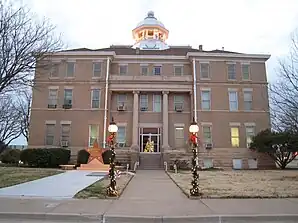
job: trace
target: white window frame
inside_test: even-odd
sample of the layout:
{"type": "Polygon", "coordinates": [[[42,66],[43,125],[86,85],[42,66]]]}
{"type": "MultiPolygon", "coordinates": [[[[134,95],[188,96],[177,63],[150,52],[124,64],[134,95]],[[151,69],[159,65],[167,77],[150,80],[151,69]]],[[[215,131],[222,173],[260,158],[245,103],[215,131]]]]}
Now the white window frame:
{"type": "Polygon", "coordinates": [[[98,88],[93,88],[95,89],[91,89],[91,108],[94,109],[99,109],[100,108],[100,104],[101,100],[100,101],[101,97],[101,90],[98,88]],[[96,99],[94,99],[94,91],[98,91],[99,92],[99,96],[98,100],[96,99]],[[93,103],[94,101],[98,101],[98,107],[93,107],[93,103]]]}
{"type": "Polygon", "coordinates": [[[248,63],[245,63],[241,64],[241,70],[242,80],[248,81],[251,80],[250,64],[248,63]],[[248,78],[245,78],[244,75],[244,67],[247,67],[248,71],[248,78]]]}
{"type": "Polygon", "coordinates": [[[227,72],[228,80],[233,80],[233,81],[237,79],[237,76],[236,63],[227,63],[227,72]],[[234,72],[233,72],[235,76],[235,78],[229,78],[233,76],[230,76],[230,68],[229,70],[230,66],[233,66],[234,68],[234,72]]]}
{"type": "Polygon", "coordinates": [[[93,78],[97,78],[101,77],[102,73],[102,62],[93,62],[93,75],[92,73],[93,77],[92,75],[93,78]],[[97,66],[95,65],[99,65],[100,67],[99,69],[95,67],[97,66]]]}
{"type": "Polygon", "coordinates": [[[182,65],[174,65],[174,76],[183,76],[184,74],[184,66],[182,65]],[[176,72],[176,68],[177,68],[181,69],[181,73],[180,74],[176,72]]]}
{"type": "Polygon", "coordinates": [[[162,72],[162,66],[160,65],[154,65],[153,68],[153,73],[152,71],[153,75],[160,76],[161,76],[162,72]],[[156,74],[155,70],[156,72],[155,68],[160,68],[160,73],[158,74],[156,74]]]}
{"type": "Polygon", "coordinates": [[[153,105],[153,112],[161,112],[162,108],[162,99],[161,95],[157,94],[153,94],[153,101],[152,99],[153,105]],[[159,98],[159,101],[155,99],[159,98]],[[159,107],[156,105],[159,104],[159,107]],[[160,109],[157,109],[158,108],[160,109]]]}
{"type": "Polygon", "coordinates": [[[127,130],[126,126],[122,125],[118,126],[118,131],[116,137],[116,138],[118,144],[122,144],[126,145],[126,128],[127,130]],[[122,140],[124,141],[119,141],[119,137],[118,139],[119,135],[120,130],[119,132],[120,129],[124,129],[124,133],[123,138],[122,140]]]}
{"type": "Polygon", "coordinates": [[[184,95],[174,95],[174,110],[177,110],[175,109],[177,104],[180,105],[178,104],[182,104],[182,108],[184,108],[184,95]]]}
{"type": "Polygon", "coordinates": [[[213,139],[212,138],[212,125],[208,125],[204,124],[203,126],[202,124],[202,130],[203,142],[205,145],[208,144],[212,144],[213,139]],[[210,138],[209,140],[211,141],[206,140],[205,135],[204,129],[207,129],[205,128],[209,128],[210,132],[210,138]]]}
{"type": "Polygon", "coordinates": [[[46,123],[46,128],[45,133],[46,131],[45,138],[45,145],[48,146],[53,146],[55,143],[55,132],[56,124],[51,124],[53,123],[49,124],[51,123],[46,123]],[[49,129],[48,128],[49,126],[53,127],[53,132],[52,136],[51,133],[49,136],[49,131],[48,131],[49,129]],[[48,137],[52,137],[52,144],[48,144],[48,137]]]}
{"type": "Polygon", "coordinates": [[[117,106],[119,106],[126,105],[127,101],[127,94],[123,93],[119,93],[118,95],[117,93],[117,106]],[[122,101],[121,97],[122,95],[124,99],[122,101]]]}
{"type": "Polygon", "coordinates": [[[210,111],[211,109],[211,90],[209,89],[201,89],[201,109],[205,111],[210,111]],[[206,93],[208,92],[209,98],[210,99],[206,100],[203,98],[203,94],[206,93]],[[204,108],[204,103],[208,103],[209,107],[208,108],[204,108]]]}
{"type": "Polygon", "coordinates": [[[253,109],[253,94],[252,89],[244,89],[243,92],[243,101],[244,111],[252,111],[253,109]],[[250,94],[250,98],[248,101],[245,97],[246,94],[250,94]]]}
{"type": "Polygon", "coordinates": [[[91,137],[92,127],[95,127],[96,129],[96,134],[97,132],[96,136],[97,134],[96,138],[93,138],[97,140],[97,143],[99,143],[99,125],[97,124],[89,124],[88,129],[89,130],[88,135],[88,147],[92,147],[94,142],[94,140],[92,144],[91,141],[93,137],[91,137]]]}
{"type": "Polygon", "coordinates": [[[73,89],[65,88],[64,91],[64,99],[63,104],[65,105],[66,104],[66,100],[69,101],[67,100],[71,100],[70,106],[71,105],[73,105],[73,89]],[[71,93],[71,99],[66,99],[66,91],[70,91],[71,93]]]}
{"type": "Polygon", "coordinates": [[[250,125],[245,125],[246,141],[246,147],[249,148],[253,135],[254,137],[256,132],[255,128],[255,125],[253,124],[248,124],[250,125]],[[248,129],[252,129],[251,133],[250,131],[249,133],[248,129]]]}
{"type": "Polygon", "coordinates": [[[66,77],[69,78],[73,78],[75,73],[75,62],[68,61],[66,64],[66,77]],[[73,72],[71,75],[69,72],[69,65],[72,64],[73,66],[73,72]]]}
{"type": "Polygon", "coordinates": [[[175,124],[174,127],[175,147],[177,148],[186,146],[185,145],[185,126],[183,125],[175,124]],[[183,137],[178,137],[177,130],[182,130],[183,132],[183,137]],[[178,141],[181,140],[181,142],[177,143],[177,141],[178,141]]]}
{"type": "MultiPolygon", "coordinates": [[[[149,103],[148,94],[140,94],[140,103],[139,101],[140,105],[140,111],[148,111],[149,108],[148,107],[149,103]],[[146,110],[142,110],[142,104],[142,103],[146,103],[147,110],[146,108],[146,110]],[[142,97],[144,97],[143,100],[145,101],[142,101],[142,97]]],[[[143,107],[144,109],[145,107],[146,106],[143,107]]]]}
{"type": "Polygon", "coordinates": [[[206,62],[207,63],[201,62],[200,63],[200,79],[210,79],[210,64],[206,62]],[[205,66],[203,65],[207,66],[208,70],[207,68],[207,77],[204,77],[203,74],[202,66],[205,66]]]}
{"type": "Polygon", "coordinates": [[[229,108],[230,111],[238,111],[239,107],[238,98],[238,91],[236,90],[229,90],[228,92],[229,108]],[[236,98],[235,100],[231,100],[231,94],[235,94],[235,98],[236,98]],[[236,105],[235,109],[232,105],[232,103],[235,103],[236,105]]]}
{"type": "Polygon", "coordinates": [[[119,64],[119,75],[127,75],[128,73],[128,65],[126,64],[119,64]],[[121,68],[124,68],[125,66],[125,72],[123,73],[121,73],[121,68]]]}
{"type": "Polygon", "coordinates": [[[234,148],[239,148],[240,146],[240,126],[230,126],[230,136],[231,146],[234,148]],[[233,136],[233,132],[232,129],[237,129],[238,134],[237,138],[236,136],[233,136]],[[238,145],[233,145],[233,139],[238,139],[238,145]]]}
{"type": "Polygon", "coordinates": [[[48,105],[56,105],[57,108],[58,102],[58,89],[47,89],[49,90],[48,95],[48,105]],[[55,92],[56,93],[55,97],[51,98],[51,92],[55,92]]]}
{"type": "Polygon", "coordinates": [[[68,144],[70,142],[71,130],[71,124],[65,124],[61,123],[60,125],[61,129],[61,141],[68,141],[68,144]],[[63,131],[63,126],[69,126],[69,130],[68,135],[64,134],[63,131]],[[67,139],[68,140],[65,139],[66,137],[67,139]]]}
{"type": "Polygon", "coordinates": [[[140,65],[140,73],[142,76],[146,76],[149,75],[149,69],[148,65],[140,65]],[[143,71],[143,67],[144,68],[146,69],[146,73],[144,75],[143,71]]]}

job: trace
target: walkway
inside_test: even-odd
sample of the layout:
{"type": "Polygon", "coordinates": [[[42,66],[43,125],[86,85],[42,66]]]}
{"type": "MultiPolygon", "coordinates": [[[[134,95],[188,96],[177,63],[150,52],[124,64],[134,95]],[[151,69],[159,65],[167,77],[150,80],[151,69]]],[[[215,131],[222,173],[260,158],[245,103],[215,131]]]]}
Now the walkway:
{"type": "Polygon", "coordinates": [[[199,205],[201,213],[210,214],[212,211],[198,200],[189,200],[174,183],[163,170],[138,170],[136,174],[123,193],[118,201],[113,203],[111,207],[106,213],[108,216],[119,215],[138,215],[137,213],[147,216],[153,216],[170,215],[174,213],[179,216],[196,215],[199,205]],[[186,209],[182,208],[185,204],[188,208],[186,209]]]}
{"type": "Polygon", "coordinates": [[[73,170],[69,171],[57,175],[51,176],[17,185],[5,188],[0,189],[0,196],[5,197],[15,196],[18,197],[22,196],[23,197],[30,197],[53,198],[71,198],[78,192],[99,180],[103,178],[103,176],[86,176],[91,173],[95,171],[83,171],[73,170]]]}

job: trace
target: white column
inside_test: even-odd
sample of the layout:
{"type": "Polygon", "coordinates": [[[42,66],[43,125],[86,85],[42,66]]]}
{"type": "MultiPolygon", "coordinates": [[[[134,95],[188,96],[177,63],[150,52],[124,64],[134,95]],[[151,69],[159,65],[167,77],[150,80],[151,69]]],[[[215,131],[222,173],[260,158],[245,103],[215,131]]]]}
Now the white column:
{"type": "Polygon", "coordinates": [[[138,130],[139,130],[138,126],[139,122],[138,118],[139,114],[139,108],[138,110],[139,104],[139,92],[137,91],[133,91],[134,96],[133,105],[133,121],[132,138],[132,148],[137,149],[138,147],[138,130]]]}
{"type": "Polygon", "coordinates": [[[168,102],[168,93],[170,92],[164,91],[163,92],[163,109],[162,107],[163,115],[163,145],[162,147],[164,151],[168,149],[169,149],[168,134],[168,102]]]}

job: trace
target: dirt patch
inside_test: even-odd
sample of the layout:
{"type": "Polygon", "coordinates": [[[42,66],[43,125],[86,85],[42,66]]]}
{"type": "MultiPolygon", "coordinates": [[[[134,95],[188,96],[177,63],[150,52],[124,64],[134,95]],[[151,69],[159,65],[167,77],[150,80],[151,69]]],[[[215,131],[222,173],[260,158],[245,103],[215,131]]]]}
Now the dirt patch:
{"type": "MultiPolygon", "coordinates": [[[[110,183],[110,179],[107,177],[102,180],[98,181],[86,188],[79,192],[75,195],[75,198],[84,199],[92,198],[101,199],[106,199],[110,197],[107,197],[107,188],[110,183]]],[[[119,191],[120,196],[132,178],[133,176],[129,174],[123,174],[125,175],[121,175],[120,178],[116,178],[118,193],[119,191]]]]}
{"type": "MultiPolygon", "coordinates": [[[[199,187],[203,198],[271,198],[294,197],[298,197],[298,171],[267,170],[256,170],[252,171],[207,171],[199,172],[200,175],[199,180],[199,187]]],[[[190,183],[191,181],[191,172],[176,173],[169,173],[170,176],[183,191],[188,195],[191,187],[190,183]]]]}

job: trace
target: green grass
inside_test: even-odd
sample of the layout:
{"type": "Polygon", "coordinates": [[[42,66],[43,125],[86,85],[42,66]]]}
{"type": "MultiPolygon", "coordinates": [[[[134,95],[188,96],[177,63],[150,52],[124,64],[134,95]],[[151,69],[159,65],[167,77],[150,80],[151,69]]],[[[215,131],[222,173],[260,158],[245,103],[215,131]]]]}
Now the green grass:
{"type": "Polygon", "coordinates": [[[19,184],[38,179],[58,174],[63,172],[63,171],[56,169],[31,168],[11,167],[0,167],[0,188],[2,188],[11,186],[19,184]]]}

